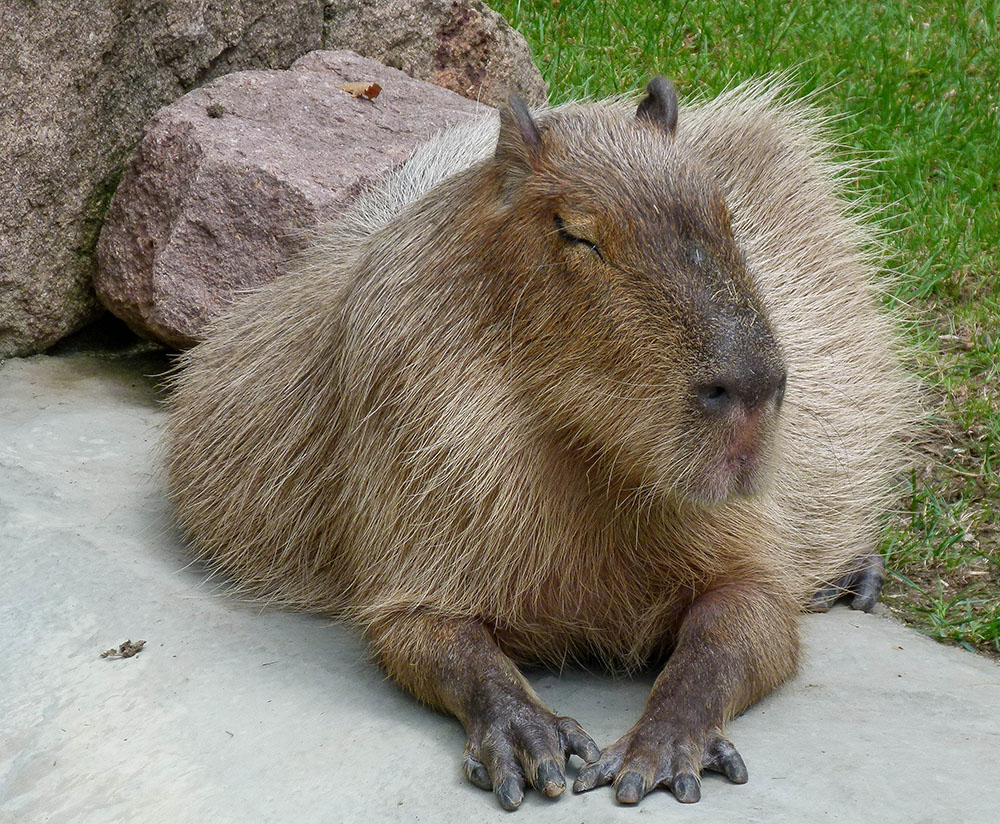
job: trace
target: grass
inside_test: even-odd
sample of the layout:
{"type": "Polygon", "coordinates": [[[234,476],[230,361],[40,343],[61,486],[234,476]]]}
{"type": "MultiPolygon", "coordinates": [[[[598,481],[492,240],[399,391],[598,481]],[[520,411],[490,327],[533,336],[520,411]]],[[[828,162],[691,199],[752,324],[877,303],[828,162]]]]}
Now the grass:
{"type": "Polygon", "coordinates": [[[491,0],[491,5],[524,34],[549,85],[551,102],[584,96],[599,97],[642,88],[654,73],[673,78],[682,95],[713,95],[739,79],[787,70],[797,88],[840,117],[836,125],[843,143],[865,156],[878,158],[877,171],[858,184],[859,193],[882,212],[889,248],[888,266],[899,274],[895,297],[905,305],[914,363],[926,386],[930,423],[918,437],[916,466],[904,481],[904,501],[887,525],[882,547],[891,573],[882,601],[903,619],[936,638],[1000,658],[1000,354],[1000,2],[829,0],[809,2],[690,0],[664,4],[661,0],[491,0]]]}

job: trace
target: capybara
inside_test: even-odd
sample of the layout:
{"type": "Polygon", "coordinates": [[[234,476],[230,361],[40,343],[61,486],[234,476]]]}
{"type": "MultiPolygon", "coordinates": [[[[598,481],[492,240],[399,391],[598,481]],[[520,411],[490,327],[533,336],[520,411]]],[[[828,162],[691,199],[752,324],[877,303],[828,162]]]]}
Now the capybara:
{"type": "Polygon", "coordinates": [[[533,114],[516,98],[499,114],[443,134],[361,201],[294,271],[236,303],[183,358],[173,381],[167,439],[169,486],[180,524],[195,551],[249,592],[291,607],[330,613],[361,625],[384,671],[423,702],[457,716],[466,729],[465,774],[512,810],[530,785],[550,797],[563,793],[569,754],[586,761],[574,780],[577,792],[613,782],[618,800],[630,804],[660,785],[685,802],[698,801],[703,768],[746,782],[747,768],[722,728],[729,719],[787,678],[797,666],[799,613],[852,590],[856,607],[872,608],[883,571],[875,549],[880,514],[889,507],[914,393],[901,364],[893,326],[879,299],[871,231],[844,196],[842,178],[852,167],[829,158],[821,118],[764,81],[680,111],[672,85],[657,77],[640,103],[571,104],[533,114]],[[664,663],[642,716],[623,737],[602,751],[572,718],[557,716],[539,700],[515,664],[594,661],[623,670],[664,663]]]}

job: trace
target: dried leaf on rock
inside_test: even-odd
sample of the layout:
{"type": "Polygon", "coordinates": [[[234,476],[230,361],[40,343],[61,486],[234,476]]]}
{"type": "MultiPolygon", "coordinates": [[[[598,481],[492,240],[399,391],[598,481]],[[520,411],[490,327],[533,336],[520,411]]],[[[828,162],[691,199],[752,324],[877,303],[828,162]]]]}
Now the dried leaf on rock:
{"type": "Polygon", "coordinates": [[[342,85],[336,87],[349,93],[356,99],[360,97],[370,100],[374,100],[381,92],[381,86],[375,82],[366,82],[362,81],[349,83],[342,85]]]}

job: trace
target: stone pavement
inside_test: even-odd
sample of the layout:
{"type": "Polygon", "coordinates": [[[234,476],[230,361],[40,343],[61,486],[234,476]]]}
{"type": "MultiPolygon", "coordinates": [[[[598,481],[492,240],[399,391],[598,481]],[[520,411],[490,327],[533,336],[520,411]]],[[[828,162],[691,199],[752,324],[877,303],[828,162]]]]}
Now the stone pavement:
{"type": "MultiPolygon", "coordinates": [[[[804,618],[805,662],[798,676],[731,724],[728,731],[747,762],[751,781],[740,787],[708,774],[699,805],[679,805],[666,791],[653,792],[637,809],[618,806],[608,788],[551,802],[530,791],[519,813],[505,814],[490,795],[467,784],[459,771],[463,737],[459,723],[424,709],[381,677],[354,631],[318,617],[281,613],[223,596],[201,568],[191,565],[170,523],[155,451],[162,412],[153,374],[168,368],[161,356],[64,354],[6,361],[0,372],[0,822],[478,822],[840,822],[990,824],[1000,821],[1000,666],[959,650],[941,646],[883,616],[857,614],[845,608],[804,618]],[[126,660],[102,659],[99,653],[128,639],[147,641],[140,655],[126,660]]],[[[529,674],[541,697],[558,712],[574,716],[603,745],[616,739],[640,713],[652,677],[620,681],[600,673],[529,674]]]]}

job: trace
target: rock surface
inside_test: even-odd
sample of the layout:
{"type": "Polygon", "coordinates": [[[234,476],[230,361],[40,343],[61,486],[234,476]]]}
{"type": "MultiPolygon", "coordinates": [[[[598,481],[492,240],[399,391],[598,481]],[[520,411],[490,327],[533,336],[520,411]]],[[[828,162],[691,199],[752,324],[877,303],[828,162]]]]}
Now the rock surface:
{"type": "Polygon", "coordinates": [[[547,103],[547,86],[533,61],[526,40],[499,15],[479,0],[326,0],[325,48],[347,48],[424,80],[446,87],[468,98],[499,106],[506,101],[509,92],[515,92],[531,103],[541,105],[547,103]]]}
{"type": "Polygon", "coordinates": [[[468,118],[483,107],[438,86],[426,83],[349,52],[315,52],[300,59],[287,71],[232,73],[192,92],[157,114],[149,125],[110,206],[98,248],[99,267],[95,285],[102,302],[140,334],[179,348],[194,344],[204,323],[230,302],[236,291],[257,286],[281,274],[288,259],[307,242],[302,231],[332,218],[367,182],[403,161],[434,132],[468,118]],[[353,97],[337,86],[357,81],[376,81],[383,89],[375,101],[353,97]]]}
{"type": "Polygon", "coordinates": [[[0,299],[0,358],[42,350],[92,318],[99,308],[91,286],[94,264],[93,251],[106,205],[118,181],[122,162],[134,146],[144,123],[158,108],[213,77],[244,68],[285,68],[297,57],[322,45],[323,9],[320,0],[219,0],[208,5],[202,0],[163,0],[154,4],[109,0],[69,3],[58,0],[13,1],[0,3],[0,299]]]}

